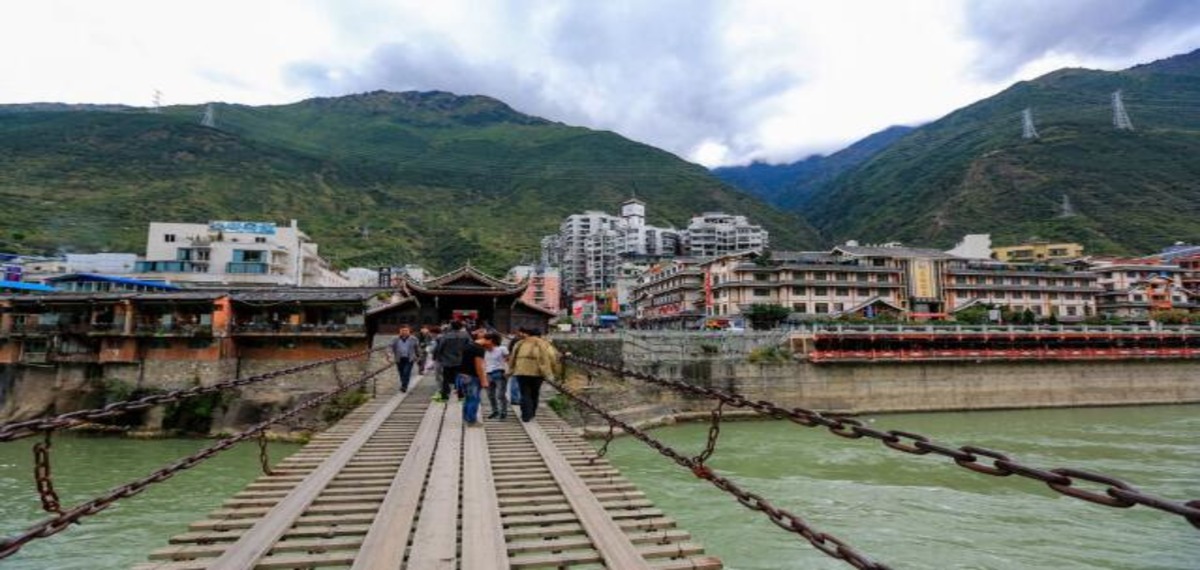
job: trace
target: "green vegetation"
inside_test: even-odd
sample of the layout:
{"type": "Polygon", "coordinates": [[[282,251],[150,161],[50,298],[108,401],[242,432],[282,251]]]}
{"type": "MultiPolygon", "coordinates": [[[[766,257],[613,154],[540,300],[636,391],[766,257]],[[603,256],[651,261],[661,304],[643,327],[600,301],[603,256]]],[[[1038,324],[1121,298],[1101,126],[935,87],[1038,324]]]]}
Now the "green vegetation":
{"type": "Polygon", "coordinates": [[[352,411],[366,402],[370,400],[370,396],[365,389],[360,388],[355,390],[350,390],[332,398],[328,403],[323,406],[321,413],[321,418],[323,422],[330,425],[339,421],[352,411]]]}
{"type": "Polygon", "coordinates": [[[783,306],[776,304],[753,304],[745,311],[744,315],[754,329],[759,330],[769,330],[779,326],[780,323],[789,316],[790,310],[783,306]]]}
{"type": "Polygon", "coordinates": [[[748,362],[755,364],[784,364],[792,361],[792,353],[786,348],[782,346],[764,346],[752,349],[747,357],[748,362]]]}
{"type": "Polygon", "coordinates": [[[487,271],[499,272],[537,251],[540,237],[556,230],[563,216],[586,209],[611,210],[634,193],[647,202],[652,223],[685,225],[689,216],[710,209],[745,214],[769,228],[773,245],[789,248],[818,246],[816,232],[797,216],[781,213],[719,181],[703,169],[666,152],[608,133],[572,127],[521,114],[494,99],[437,93],[370,93],[345,97],[312,99],[289,105],[258,107],[216,104],[218,130],[197,125],[203,107],[172,107],[158,115],[125,108],[0,106],[0,223],[0,251],[51,253],[58,251],[142,251],[149,221],[204,222],[213,219],[298,221],[339,267],[415,261],[443,271],[469,260],[487,271]]]}
{"type": "Polygon", "coordinates": [[[965,233],[991,233],[995,243],[1014,243],[1031,237],[1082,242],[1090,253],[1135,253],[1155,251],[1178,240],[1200,241],[1200,131],[1200,55],[1200,51],[1118,73],[1067,68],[1012,87],[914,131],[864,163],[845,174],[811,204],[810,219],[833,240],[899,241],[949,247],[965,233]],[[1117,131],[1112,127],[1110,94],[1120,88],[1136,131],[1117,131]],[[1031,107],[1041,139],[1021,139],[1021,110],[1031,107]],[[1063,216],[1064,195],[1069,201],[1075,215],[1063,216]]]}

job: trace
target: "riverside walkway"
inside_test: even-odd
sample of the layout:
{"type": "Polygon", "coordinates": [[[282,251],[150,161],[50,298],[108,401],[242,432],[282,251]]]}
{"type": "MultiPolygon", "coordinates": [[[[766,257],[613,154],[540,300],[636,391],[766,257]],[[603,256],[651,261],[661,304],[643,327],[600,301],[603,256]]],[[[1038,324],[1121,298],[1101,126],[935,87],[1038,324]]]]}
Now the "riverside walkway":
{"type": "Polygon", "coordinates": [[[549,409],[542,409],[536,422],[488,421],[481,427],[464,426],[460,405],[431,403],[433,379],[421,378],[409,393],[377,397],[353,412],[229,500],[157,551],[136,570],[344,568],[365,569],[519,569],[524,568],[721,569],[721,560],[708,555],[625,478],[549,409]]]}

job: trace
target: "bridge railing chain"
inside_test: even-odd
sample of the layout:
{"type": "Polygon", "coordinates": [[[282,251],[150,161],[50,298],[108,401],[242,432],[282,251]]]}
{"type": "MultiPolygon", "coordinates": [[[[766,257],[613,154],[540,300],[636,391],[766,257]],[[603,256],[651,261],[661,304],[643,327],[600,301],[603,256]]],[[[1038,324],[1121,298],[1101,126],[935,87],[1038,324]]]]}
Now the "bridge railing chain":
{"type": "Polygon", "coordinates": [[[18,552],[26,543],[58,534],[83,518],[103,511],[119,500],[137,495],[153,484],[169,479],[178,473],[191,468],[243,441],[256,437],[272,425],[285,422],[350,390],[360,387],[380,374],[390,369],[393,365],[389,364],[376,370],[365,373],[358,379],[302,403],[288,411],[259,423],[243,431],[228,437],[132,482],[116,487],[105,494],[73,507],[59,515],[42,521],[28,528],[21,535],[0,539],[0,560],[18,552]]]}
{"type": "Polygon", "coordinates": [[[199,386],[150,395],[137,399],[111,403],[101,408],[74,411],[58,415],[16,422],[0,424],[0,442],[7,442],[33,436],[39,433],[68,427],[79,424],[117,416],[151,407],[175,402],[198,396],[246,386],[276,378],[295,374],[342,361],[361,357],[382,349],[376,348],[269,372],[244,378],[227,380],[208,386],[199,386]]]}
{"type": "Polygon", "coordinates": [[[717,400],[732,407],[747,408],[778,419],[785,419],[806,427],[825,427],[831,434],[850,439],[872,438],[891,449],[914,455],[934,454],[950,459],[958,466],[974,472],[1002,477],[1016,475],[1042,482],[1060,494],[1098,504],[1119,508],[1142,505],[1181,517],[1200,530],[1200,499],[1183,502],[1172,501],[1146,493],[1117,478],[1098,473],[1070,468],[1043,469],[1027,465],[1004,453],[976,446],[949,446],[922,434],[898,430],[885,431],[872,428],[853,418],[826,415],[814,410],[799,407],[785,408],[766,400],[751,401],[744,396],[678,380],[661,378],[598,360],[567,354],[564,359],[582,366],[604,370],[689,394],[717,400]],[[1100,492],[1079,487],[1080,482],[1103,487],[1100,492]],[[991,460],[990,465],[981,460],[991,460]]]}
{"type": "Polygon", "coordinates": [[[761,495],[745,490],[731,480],[713,471],[703,462],[712,454],[719,431],[720,407],[713,412],[713,425],[709,433],[709,439],[704,452],[694,457],[687,456],[605,411],[592,402],[572,392],[558,381],[548,378],[544,380],[577,404],[602,417],[612,426],[616,426],[681,466],[687,468],[696,476],[709,482],[719,489],[730,494],[745,507],[763,513],[776,525],[785,530],[799,535],[824,554],[843,561],[860,570],[890,570],[890,567],[869,558],[835,536],[819,531],[799,516],[785,509],[777,507],[761,495]]]}

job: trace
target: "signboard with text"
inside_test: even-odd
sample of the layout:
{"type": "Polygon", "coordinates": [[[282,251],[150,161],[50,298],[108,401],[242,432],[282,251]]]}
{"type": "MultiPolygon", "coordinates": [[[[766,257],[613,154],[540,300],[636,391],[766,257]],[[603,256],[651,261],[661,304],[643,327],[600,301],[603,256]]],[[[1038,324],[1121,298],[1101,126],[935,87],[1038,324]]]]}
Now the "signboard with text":
{"type": "Polygon", "coordinates": [[[274,235],[276,232],[276,224],[272,222],[220,221],[213,221],[209,223],[210,230],[228,233],[240,233],[266,235],[274,235]]]}
{"type": "Polygon", "coordinates": [[[939,297],[938,288],[935,273],[935,264],[933,260],[925,259],[914,259],[909,263],[910,295],[915,298],[924,299],[934,299],[939,297]]]}

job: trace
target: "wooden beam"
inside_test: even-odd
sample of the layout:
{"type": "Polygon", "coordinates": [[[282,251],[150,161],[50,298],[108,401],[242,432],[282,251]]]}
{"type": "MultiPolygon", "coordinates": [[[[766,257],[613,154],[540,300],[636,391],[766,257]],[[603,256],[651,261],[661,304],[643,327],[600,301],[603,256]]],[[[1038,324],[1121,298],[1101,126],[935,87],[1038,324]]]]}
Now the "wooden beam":
{"type": "Polygon", "coordinates": [[[382,406],[346,440],[318,468],[313,471],[267,514],[255,524],[209,566],[210,570],[242,570],[253,567],[295,523],[305,512],[320,493],[341,471],[367,441],[392,414],[408,394],[402,393],[394,396],[382,406]]]}
{"type": "Polygon", "coordinates": [[[590,539],[600,554],[607,568],[618,568],[624,570],[650,570],[650,566],[639,553],[636,547],[606,511],[581,478],[572,468],[537,422],[523,422],[523,427],[556,480],[590,539]]]}
{"type": "Polygon", "coordinates": [[[509,570],[507,549],[489,454],[487,437],[483,426],[466,428],[463,437],[464,442],[463,461],[463,503],[462,538],[463,550],[462,570],[509,570]]]}

